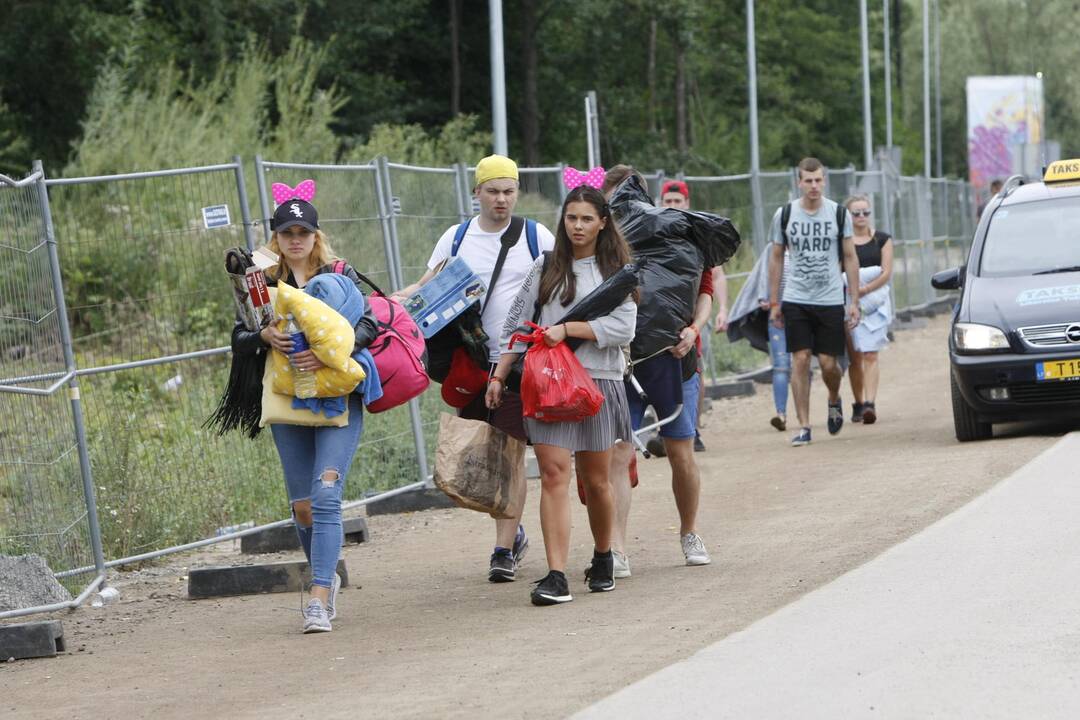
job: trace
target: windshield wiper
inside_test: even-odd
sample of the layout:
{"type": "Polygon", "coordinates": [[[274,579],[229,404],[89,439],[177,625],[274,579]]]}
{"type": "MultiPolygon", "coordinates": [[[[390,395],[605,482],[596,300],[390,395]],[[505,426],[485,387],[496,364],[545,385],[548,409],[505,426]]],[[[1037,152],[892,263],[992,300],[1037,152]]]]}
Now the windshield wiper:
{"type": "Polygon", "coordinates": [[[1072,272],[1080,272],[1080,266],[1070,266],[1049,270],[1041,271],[1033,273],[1033,275],[1040,275],[1061,273],[1072,272]]]}

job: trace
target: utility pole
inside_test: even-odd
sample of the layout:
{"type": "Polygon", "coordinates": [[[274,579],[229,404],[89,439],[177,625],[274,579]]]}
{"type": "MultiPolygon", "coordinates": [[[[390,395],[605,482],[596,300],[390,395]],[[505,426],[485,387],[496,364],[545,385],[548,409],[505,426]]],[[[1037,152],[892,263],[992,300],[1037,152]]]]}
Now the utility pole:
{"type": "Polygon", "coordinates": [[[934,79],[935,95],[935,132],[936,154],[936,171],[937,177],[943,177],[943,153],[941,99],[941,29],[940,0],[934,0],[934,12],[935,30],[934,43],[935,49],[934,53],[935,61],[934,79]]]}
{"type": "Polygon", "coordinates": [[[490,59],[491,64],[492,106],[492,122],[494,145],[494,153],[506,156],[508,152],[505,83],[505,68],[503,46],[502,0],[489,0],[490,59]]]}
{"type": "Polygon", "coordinates": [[[892,108],[891,51],[890,25],[889,23],[890,13],[889,0],[883,0],[883,11],[884,65],[885,101],[886,125],[886,147],[891,150],[893,143],[893,112],[892,108]]]}
{"type": "Polygon", "coordinates": [[[860,12],[860,32],[863,90],[864,157],[864,170],[869,170],[873,160],[873,145],[870,84],[869,50],[867,10],[867,0],[860,0],[859,4],[860,12]]]}
{"type": "Polygon", "coordinates": [[[760,183],[760,168],[757,91],[755,24],[755,11],[754,0],[746,0],[747,66],[750,142],[750,164],[752,203],[753,207],[752,223],[755,245],[759,248],[764,247],[765,239],[763,200],[760,183]]]}
{"type": "Polygon", "coordinates": [[[924,173],[927,178],[931,177],[932,168],[931,157],[930,86],[930,48],[929,15],[929,0],[922,0],[922,7],[923,71],[923,128],[924,150],[924,173]]]}

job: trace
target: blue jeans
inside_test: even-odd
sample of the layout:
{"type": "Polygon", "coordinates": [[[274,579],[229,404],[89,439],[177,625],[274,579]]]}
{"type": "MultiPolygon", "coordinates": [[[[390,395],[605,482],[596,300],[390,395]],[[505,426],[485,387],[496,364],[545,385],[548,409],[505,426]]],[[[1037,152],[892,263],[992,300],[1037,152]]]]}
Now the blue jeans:
{"type": "Polygon", "coordinates": [[[294,519],[298,535],[312,571],[312,584],[331,588],[343,540],[342,517],[341,509],[344,481],[359,443],[363,426],[363,406],[359,395],[349,394],[349,424],[344,427],[309,427],[281,424],[271,425],[272,434],[282,463],[290,505],[300,500],[310,500],[313,523],[311,527],[303,527],[294,519]],[[323,473],[336,474],[334,479],[322,479],[323,473]]]}
{"type": "MultiPolygon", "coordinates": [[[[662,438],[678,440],[690,439],[696,437],[696,421],[701,374],[695,372],[690,379],[682,382],[682,410],[675,420],[659,428],[658,433],[662,438]]],[[[642,402],[639,394],[631,388],[627,388],[627,397],[632,428],[636,431],[642,426],[646,406],[642,402]]],[[[674,407],[660,402],[651,402],[660,420],[664,419],[674,412],[674,407]]]]}
{"type": "Polygon", "coordinates": [[[791,357],[787,349],[785,330],[777,328],[769,323],[769,352],[773,368],[772,375],[772,384],[776,413],[786,415],[791,367],[791,357]]]}

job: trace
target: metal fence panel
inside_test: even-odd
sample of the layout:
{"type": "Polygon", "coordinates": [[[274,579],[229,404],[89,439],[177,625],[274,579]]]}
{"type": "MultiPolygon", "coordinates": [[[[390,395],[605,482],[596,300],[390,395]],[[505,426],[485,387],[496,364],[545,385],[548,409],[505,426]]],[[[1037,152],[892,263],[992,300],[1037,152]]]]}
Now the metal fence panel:
{"type": "Polygon", "coordinates": [[[167,547],[238,522],[267,518],[284,498],[275,452],[265,434],[255,443],[219,437],[201,426],[219,398],[228,370],[227,348],[233,322],[232,292],[221,276],[224,250],[246,242],[236,164],[119,177],[49,180],[53,213],[87,421],[87,443],[98,494],[106,555],[116,557],[167,547]],[[219,227],[205,221],[203,209],[225,205],[230,223],[219,227]]]}
{"type": "MultiPolygon", "coordinates": [[[[83,399],[67,402],[58,395],[0,394],[0,553],[39,552],[76,588],[82,574],[95,568],[90,498],[79,484],[80,451],[85,452],[97,487],[106,555],[111,558],[178,547],[225,526],[273,520],[287,513],[281,470],[268,432],[254,442],[238,437],[219,438],[200,427],[219,397],[228,369],[227,347],[233,318],[231,292],[220,274],[224,249],[269,239],[270,184],[315,179],[321,224],[336,251],[388,293],[421,277],[437,239],[451,226],[475,214],[471,167],[427,168],[394,164],[381,157],[366,165],[324,165],[266,162],[257,157],[250,187],[238,161],[213,167],[47,181],[75,355],[65,361],[63,322],[52,283],[46,216],[32,187],[0,187],[0,337],[0,384],[19,383],[21,393],[59,384],[78,367],[83,399]],[[230,222],[214,228],[203,211],[224,206],[230,222]],[[77,405],[86,407],[86,439],[80,448],[77,405]],[[259,199],[249,211],[249,192],[259,199]]],[[[856,171],[852,168],[828,170],[828,195],[839,201],[858,191],[870,196],[876,225],[895,235],[894,292],[898,309],[917,307],[942,298],[929,287],[930,272],[964,262],[974,227],[974,198],[966,182],[856,171]]],[[[411,405],[368,418],[358,458],[346,480],[346,499],[356,503],[374,491],[410,488],[426,478],[437,435],[437,416],[446,409],[435,386],[411,405]]],[[[743,232],[744,246],[726,266],[729,306],[759,252],[768,246],[767,231],[776,208],[798,196],[794,170],[724,177],[688,177],[694,208],[728,215],[743,232]]],[[[565,190],[560,166],[522,169],[517,213],[535,218],[554,231],[565,190]]],[[[705,353],[711,379],[750,368],[763,359],[744,344],[728,345],[724,336],[709,335],[705,353]]],[[[665,172],[647,173],[650,190],[659,191],[665,172]]]]}
{"type": "MultiPolygon", "coordinates": [[[[54,572],[68,572],[88,566],[90,570],[74,573],[63,582],[68,590],[82,598],[103,579],[93,571],[103,571],[96,512],[92,513],[93,495],[88,499],[80,468],[80,452],[74,415],[79,401],[65,346],[67,335],[58,301],[55,247],[50,244],[47,201],[40,168],[33,175],[16,184],[3,177],[0,188],[0,304],[0,555],[14,556],[29,554],[40,555],[54,572]]],[[[0,618],[38,611],[40,607],[0,607],[0,618]]]]}

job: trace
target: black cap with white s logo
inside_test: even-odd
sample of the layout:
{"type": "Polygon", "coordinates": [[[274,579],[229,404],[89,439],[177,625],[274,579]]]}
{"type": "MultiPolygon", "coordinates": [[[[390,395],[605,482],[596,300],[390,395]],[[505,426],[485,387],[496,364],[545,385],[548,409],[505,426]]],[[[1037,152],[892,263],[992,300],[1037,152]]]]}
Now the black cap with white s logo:
{"type": "Polygon", "coordinates": [[[308,202],[297,198],[293,198],[279,205],[275,212],[270,225],[272,231],[279,232],[295,226],[299,226],[313,232],[319,228],[318,221],[318,214],[314,206],[308,202]]]}

